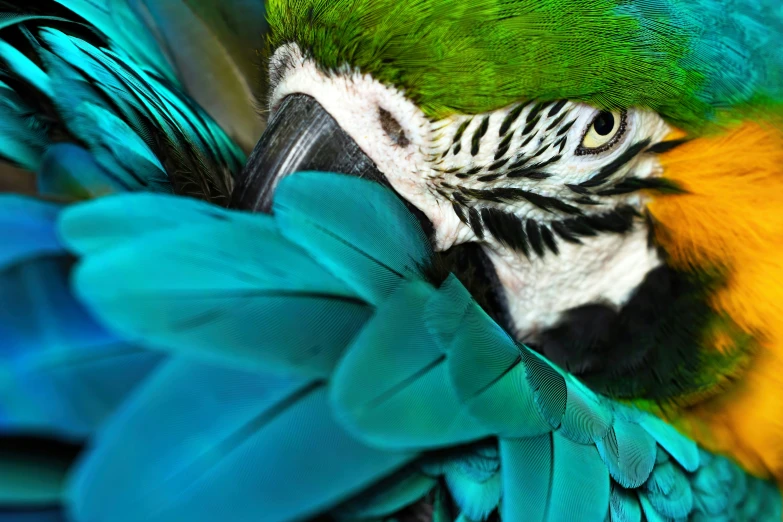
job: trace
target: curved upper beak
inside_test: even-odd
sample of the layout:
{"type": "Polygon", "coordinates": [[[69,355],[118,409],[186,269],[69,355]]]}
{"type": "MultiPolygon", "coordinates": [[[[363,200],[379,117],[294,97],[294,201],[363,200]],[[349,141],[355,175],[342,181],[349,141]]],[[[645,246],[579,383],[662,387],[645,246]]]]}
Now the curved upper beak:
{"type": "Polygon", "coordinates": [[[271,118],[265,131],[252,152],[236,186],[232,199],[232,208],[263,212],[271,212],[272,196],[280,179],[296,171],[318,171],[342,173],[369,179],[388,185],[386,178],[377,168],[373,162],[335,120],[313,97],[302,94],[293,94],[285,98],[279,108],[271,118]]]}

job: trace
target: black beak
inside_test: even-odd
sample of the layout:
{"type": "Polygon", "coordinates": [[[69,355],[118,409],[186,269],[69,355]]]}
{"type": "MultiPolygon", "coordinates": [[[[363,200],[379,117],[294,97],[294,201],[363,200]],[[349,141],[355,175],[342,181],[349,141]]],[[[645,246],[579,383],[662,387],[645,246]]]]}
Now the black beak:
{"type": "Polygon", "coordinates": [[[302,93],[287,96],[269,122],[267,128],[251,154],[233,194],[232,207],[240,209],[269,213],[272,205],[272,196],[280,179],[296,171],[317,171],[343,173],[373,180],[388,185],[386,178],[377,168],[373,162],[315,99],[302,93]]]}

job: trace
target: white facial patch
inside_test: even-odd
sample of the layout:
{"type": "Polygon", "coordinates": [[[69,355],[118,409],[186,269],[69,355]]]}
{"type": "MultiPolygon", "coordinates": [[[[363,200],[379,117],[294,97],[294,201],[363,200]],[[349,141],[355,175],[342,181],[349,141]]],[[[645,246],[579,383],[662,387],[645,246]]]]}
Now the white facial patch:
{"type": "Polygon", "coordinates": [[[591,303],[622,305],[651,269],[661,263],[656,251],[647,244],[647,227],[642,219],[646,198],[639,189],[662,172],[656,155],[645,150],[663,139],[671,130],[656,113],[640,110],[609,113],[572,101],[522,103],[480,115],[457,115],[433,122],[400,91],[350,69],[325,73],[293,43],[277,49],[271,61],[271,77],[279,79],[274,86],[269,106],[273,112],[287,95],[299,93],[314,97],[386,176],[394,190],[428,216],[435,229],[435,247],[440,251],[471,240],[481,243],[495,266],[519,340],[533,339],[537,332],[555,325],[565,310],[591,303]],[[389,117],[400,134],[389,134],[389,117]]]}
{"type": "Polygon", "coordinates": [[[416,105],[407,100],[401,92],[383,85],[369,76],[354,72],[327,76],[319,70],[313,61],[305,58],[296,44],[289,44],[276,50],[270,62],[270,76],[282,78],[274,87],[270,99],[270,109],[272,113],[287,95],[298,93],[309,95],[316,99],[341,127],[374,162],[399,194],[425,213],[433,224],[439,236],[446,236],[437,243],[452,243],[461,224],[448,203],[432,192],[427,184],[421,183],[431,171],[425,151],[432,146],[432,124],[416,105]],[[401,126],[409,144],[401,148],[383,129],[380,117],[380,109],[387,111],[401,126]],[[282,66],[286,67],[284,71],[278,70],[282,66]]]}

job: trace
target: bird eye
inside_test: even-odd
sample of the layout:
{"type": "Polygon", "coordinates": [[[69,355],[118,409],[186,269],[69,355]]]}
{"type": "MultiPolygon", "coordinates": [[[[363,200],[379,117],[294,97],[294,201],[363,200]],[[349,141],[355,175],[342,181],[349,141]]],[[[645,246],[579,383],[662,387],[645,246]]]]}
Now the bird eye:
{"type": "Polygon", "coordinates": [[[602,111],[597,114],[588,127],[576,152],[577,155],[588,154],[595,154],[606,151],[616,143],[625,131],[626,123],[626,111],[602,111]]]}

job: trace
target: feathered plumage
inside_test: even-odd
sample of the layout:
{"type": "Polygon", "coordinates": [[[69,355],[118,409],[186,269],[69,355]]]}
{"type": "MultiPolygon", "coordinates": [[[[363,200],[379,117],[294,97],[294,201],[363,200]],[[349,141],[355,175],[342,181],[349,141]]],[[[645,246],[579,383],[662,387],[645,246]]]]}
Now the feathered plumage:
{"type": "Polygon", "coordinates": [[[526,100],[553,101],[564,99],[582,101],[601,108],[646,107],[688,130],[708,127],[713,122],[763,116],[771,109],[779,114],[783,91],[783,53],[780,48],[783,14],[779,1],[702,0],[687,2],[667,0],[644,0],[631,3],[612,0],[591,0],[574,3],[566,0],[500,2],[496,0],[470,0],[456,5],[448,0],[397,2],[390,0],[270,0],[269,9],[271,48],[295,41],[325,69],[354,68],[402,91],[429,116],[437,119],[456,113],[477,114],[526,100]]]}
{"type": "MultiPolygon", "coordinates": [[[[583,2],[465,1],[272,0],[268,3],[270,83],[255,62],[265,27],[261,2],[59,0],[32,5],[0,1],[0,157],[36,174],[40,198],[0,197],[0,502],[0,520],[97,522],[332,519],[341,520],[513,521],[780,520],[781,494],[770,478],[780,476],[778,295],[775,196],[780,150],[779,114],[783,93],[783,10],[776,2],[702,1],[583,2]],[[238,173],[262,126],[250,98],[269,89],[272,110],[288,90],[319,96],[316,86],[329,93],[335,128],[364,147],[389,186],[336,174],[299,173],[277,182],[272,216],[226,209],[238,173]],[[557,290],[559,282],[541,268],[605,237],[629,237],[642,228],[650,276],[630,290],[624,303],[575,301],[558,323],[523,342],[509,310],[508,273],[490,269],[504,255],[557,290]],[[444,247],[448,240],[480,246],[481,262],[444,247]],[[683,299],[667,307],[668,291],[649,293],[658,273],[683,299]],[[448,272],[465,266],[483,273],[474,280],[448,272]],[[433,237],[423,233],[420,214],[431,221],[433,237]],[[422,193],[444,198],[428,208],[422,193]],[[595,364],[597,353],[620,355],[595,364]],[[448,220],[463,228],[442,233],[448,220]]],[[[540,308],[535,293],[514,304],[540,308]]]]}
{"type": "Polygon", "coordinates": [[[697,451],[696,445],[653,416],[601,398],[524,346],[518,345],[481,310],[455,277],[432,282],[427,275],[432,255],[417,224],[391,192],[369,181],[317,173],[296,175],[280,183],[274,217],[207,212],[205,204],[161,196],[114,196],[64,211],[60,230],[65,243],[83,255],[75,276],[77,294],[107,324],[139,343],[177,354],[107,424],[73,478],[70,491],[76,520],[130,520],[215,519],[231,504],[236,520],[298,519],[326,510],[387,515],[423,495],[442,477],[462,513],[487,514],[497,508],[506,520],[603,520],[610,508],[675,518],[709,510],[733,517],[746,508],[756,517],[779,518],[779,495],[772,484],[761,489],[761,506],[745,495],[724,502],[731,489],[753,480],[720,457],[729,471],[719,505],[698,488],[714,459],[697,451]],[[256,333],[244,328],[253,317],[299,318],[297,336],[268,336],[253,343],[256,333]],[[127,227],[118,217],[133,202],[134,208],[154,208],[163,227],[127,227]],[[276,251],[276,265],[248,265],[259,257],[248,245],[276,251]],[[231,349],[231,339],[252,341],[253,351],[231,349]],[[165,225],[173,211],[200,217],[165,225]],[[494,437],[500,440],[465,450],[458,446],[494,437]],[[386,480],[352,502],[340,504],[380,480],[386,480]],[[209,342],[211,329],[222,331],[225,342],[209,342]],[[323,335],[333,331],[345,332],[341,339],[323,335]],[[194,238],[221,238],[222,245],[194,238]],[[154,306],[156,321],[143,314],[154,306]]]}

